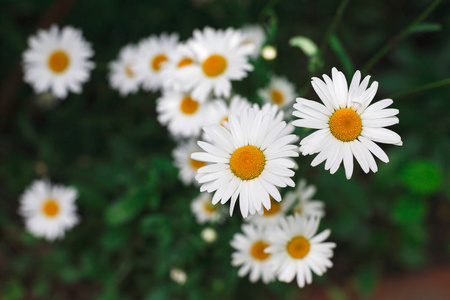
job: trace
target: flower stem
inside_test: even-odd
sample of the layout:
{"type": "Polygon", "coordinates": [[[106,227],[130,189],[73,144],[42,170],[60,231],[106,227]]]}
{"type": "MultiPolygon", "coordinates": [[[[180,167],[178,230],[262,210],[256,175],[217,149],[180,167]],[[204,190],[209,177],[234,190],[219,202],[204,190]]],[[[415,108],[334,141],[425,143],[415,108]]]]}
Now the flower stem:
{"type": "Polygon", "coordinates": [[[330,38],[334,33],[338,24],[340,21],[345,10],[345,9],[350,1],[351,0],[342,0],[339,6],[336,11],[333,19],[332,22],[329,27],[327,32],[324,37],[320,46],[320,49],[319,53],[322,57],[325,52],[329,42],[330,38]]]}
{"type": "Polygon", "coordinates": [[[364,65],[362,69],[362,74],[366,73],[382,58],[399,42],[417,25],[421,22],[439,5],[442,0],[435,0],[425,11],[408,26],[404,29],[397,35],[394,37],[384,46],[364,65]]]}
{"type": "Polygon", "coordinates": [[[405,97],[410,95],[437,88],[450,84],[450,78],[448,78],[443,80],[430,83],[420,86],[412,90],[391,95],[387,98],[393,99],[397,99],[405,97]]]}

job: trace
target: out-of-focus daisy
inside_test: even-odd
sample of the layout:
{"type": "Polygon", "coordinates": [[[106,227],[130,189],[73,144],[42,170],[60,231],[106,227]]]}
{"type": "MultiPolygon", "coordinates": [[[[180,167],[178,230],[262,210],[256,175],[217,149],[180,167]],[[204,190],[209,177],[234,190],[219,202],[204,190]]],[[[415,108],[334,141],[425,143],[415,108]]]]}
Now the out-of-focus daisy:
{"type": "Polygon", "coordinates": [[[398,145],[402,145],[401,137],[396,133],[383,127],[390,126],[399,123],[397,116],[399,110],[386,108],[394,102],[390,99],[385,99],[371,105],[379,84],[375,81],[368,89],[369,75],[361,82],[361,74],[358,70],[354,75],[349,88],[344,74],[333,67],[332,72],[332,79],[326,75],[323,75],[324,81],[317,78],[312,78],[312,86],[324,104],[298,97],[293,114],[301,119],[293,121],[294,126],[319,129],[300,141],[300,151],[305,155],[319,153],[310,164],[315,166],[326,160],[325,169],[334,174],[343,162],[347,179],[351,178],[353,170],[353,155],[365,173],[372,171],[377,172],[377,167],[373,154],[387,164],[389,160],[386,154],[375,142],[398,145]]]}
{"type": "Polygon", "coordinates": [[[179,169],[179,177],[184,185],[190,185],[191,183],[198,184],[195,178],[198,169],[206,165],[206,163],[202,161],[195,160],[190,157],[193,152],[196,152],[201,150],[194,139],[188,141],[180,143],[173,151],[174,162],[175,166],[179,169]]]}
{"type": "Polygon", "coordinates": [[[201,193],[198,197],[193,200],[191,204],[191,210],[195,216],[198,223],[203,224],[208,222],[211,223],[215,223],[221,221],[223,218],[223,211],[221,206],[213,205],[212,202],[212,195],[208,193],[201,193]]]}
{"type": "Polygon", "coordinates": [[[41,93],[49,91],[57,98],[66,98],[69,91],[75,93],[81,93],[81,85],[88,80],[90,76],[90,72],[94,67],[94,63],[89,60],[94,54],[90,44],[83,37],[81,31],[69,26],[60,29],[54,25],[48,30],[39,30],[36,35],[30,37],[28,41],[29,49],[24,52],[23,57],[24,81],[32,85],[36,93],[41,93]]]}
{"type": "Polygon", "coordinates": [[[265,88],[259,90],[258,95],[267,103],[271,103],[276,105],[282,108],[291,107],[296,95],[295,93],[295,89],[294,85],[285,78],[284,77],[272,76],[269,85],[265,88]]]}
{"type": "Polygon", "coordinates": [[[324,202],[316,200],[311,200],[316,192],[316,187],[313,185],[307,185],[306,179],[301,179],[299,182],[295,191],[289,192],[284,196],[284,201],[297,204],[293,207],[293,212],[306,217],[323,217],[325,213],[324,212],[324,202]]]}
{"type": "Polygon", "coordinates": [[[109,64],[110,70],[109,76],[109,80],[111,87],[118,90],[121,96],[124,97],[130,93],[135,93],[138,91],[140,82],[134,70],[136,62],[138,51],[137,47],[133,45],[127,45],[120,50],[119,54],[118,59],[114,61],[109,64]]]}
{"type": "Polygon", "coordinates": [[[269,194],[277,201],[281,201],[281,195],[276,187],[295,186],[291,178],[295,173],[291,170],[296,164],[289,158],[298,156],[295,145],[289,144],[298,138],[285,130],[287,126],[284,121],[274,122],[275,115],[262,110],[258,111],[250,107],[242,111],[239,118],[234,115],[229,115],[229,121],[224,123],[226,127],[216,124],[204,127],[204,131],[208,135],[212,142],[210,143],[199,141],[199,146],[207,152],[192,153],[191,157],[197,160],[212,163],[207,166],[199,169],[196,178],[202,185],[201,191],[215,192],[213,199],[213,205],[220,201],[224,205],[231,197],[230,214],[232,214],[238,196],[240,201],[240,209],[243,217],[261,210],[263,205],[268,210],[271,206],[269,194]]]}
{"type": "Polygon", "coordinates": [[[164,64],[168,62],[170,53],[175,50],[178,44],[178,35],[174,33],[170,35],[163,33],[159,36],[152,35],[139,43],[139,49],[136,63],[133,70],[142,84],[143,89],[149,91],[155,91],[162,87],[162,80],[161,73],[164,64]]]}
{"type": "Polygon", "coordinates": [[[172,280],[180,285],[184,285],[187,279],[187,275],[185,271],[181,269],[177,268],[172,268],[170,272],[170,277],[172,280]]]}
{"type": "Polygon", "coordinates": [[[293,204],[296,199],[283,197],[283,200],[280,202],[275,201],[271,196],[270,198],[271,202],[271,206],[270,210],[263,208],[263,215],[256,214],[248,217],[246,220],[250,222],[258,225],[264,227],[268,227],[277,225],[280,220],[281,219],[286,216],[287,213],[293,204]]]}
{"type": "Polygon", "coordinates": [[[280,225],[266,232],[270,245],[265,251],[273,255],[273,264],[276,268],[276,273],[279,281],[290,282],[297,276],[297,283],[300,288],[312,282],[312,272],[320,276],[325,273],[327,269],[332,267],[332,263],[330,259],[333,255],[333,249],[337,244],[330,242],[323,242],[330,236],[330,230],[326,230],[316,235],[317,230],[320,222],[320,218],[306,218],[296,214],[280,220],[280,225]]]}
{"type": "Polygon", "coordinates": [[[27,230],[37,237],[43,237],[50,241],[63,237],[66,230],[71,228],[78,223],[78,217],[76,213],[76,208],[75,201],[77,197],[77,191],[73,188],[60,185],[51,185],[48,181],[37,180],[25,191],[20,200],[20,204],[19,213],[24,217],[27,230]]]}
{"type": "Polygon", "coordinates": [[[243,233],[238,233],[234,235],[232,240],[230,243],[232,247],[236,250],[232,255],[232,266],[241,266],[238,272],[238,276],[241,277],[246,276],[248,273],[250,282],[256,282],[261,278],[264,283],[268,283],[274,280],[274,274],[272,265],[272,255],[264,251],[271,245],[268,241],[263,228],[252,224],[243,224],[242,229],[243,233]]]}
{"type": "Polygon", "coordinates": [[[197,64],[193,64],[182,69],[179,74],[184,86],[185,90],[192,90],[192,96],[204,102],[211,91],[217,97],[223,97],[227,98],[230,96],[232,80],[240,80],[247,76],[247,72],[252,71],[253,67],[248,61],[248,56],[252,53],[254,46],[249,44],[243,45],[243,37],[240,31],[229,28],[225,30],[217,30],[207,27],[203,31],[197,30],[194,31],[192,40],[188,41],[188,45],[196,55],[197,64]]]}
{"type": "Polygon", "coordinates": [[[223,100],[217,100],[212,104],[216,106],[217,113],[216,115],[217,119],[214,123],[223,125],[224,122],[228,122],[228,118],[230,114],[235,114],[233,115],[239,116],[242,111],[247,108],[251,106],[250,102],[245,98],[238,95],[234,95],[231,99],[229,105],[223,100]]]}
{"type": "Polygon", "coordinates": [[[183,86],[182,78],[181,80],[180,75],[180,70],[182,70],[186,67],[191,65],[195,63],[195,55],[190,47],[185,44],[179,44],[176,49],[169,53],[168,57],[168,61],[162,65],[161,76],[162,80],[162,84],[165,89],[169,89],[182,90],[183,86]]]}
{"type": "Polygon", "coordinates": [[[251,44],[255,46],[251,55],[252,58],[255,59],[260,55],[261,51],[261,49],[266,39],[266,36],[263,28],[259,25],[254,24],[252,25],[247,25],[242,28],[242,31],[244,38],[243,44],[251,44]]]}
{"type": "Polygon", "coordinates": [[[210,124],[216,113],[210,102],[201,102],[187,93],[173,90],[164,90],[162,96],[157,101],[157,105],[158,119],[161,124],[168,126],[168,130],[175,136],[188,137],[199,136],[202,126],[210,124]]]}

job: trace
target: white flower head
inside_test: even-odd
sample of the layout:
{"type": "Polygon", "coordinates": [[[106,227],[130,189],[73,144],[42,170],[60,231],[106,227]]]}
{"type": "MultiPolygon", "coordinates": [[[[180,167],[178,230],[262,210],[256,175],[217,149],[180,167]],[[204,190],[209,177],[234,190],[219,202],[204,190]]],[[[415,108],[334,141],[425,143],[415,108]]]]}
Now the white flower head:
{"type": "Polygon", "coordinates": [[[212,202],[212,195],[208,193],[202,193],[192,201],[191,206],[191,210],[196,217],[197,223],[201,224],[208,223],[216,223],[222,221],[224,216],[223,206],[213,205],[212,202]]]}
{"type": "Polygon", "coordinates": [[[316,192],[316,187],[313,185],[307,185],[306,179],[301,179],[298,184],[295,191],[287,192],[283,200],[291,203],[295,203],[293,210],[293,212],[306,217],[317,217],[321,218],[325,215],[324,208],[324,202],[316,200],[311,200],[316,192]]]}
{"type": "Polygon", "coordinates": [[[284,218],[296,200],[292,198],[286,198],[286,195],[281,202],[277,202],[270,196],[271,206],[270,210],[263,208],[261,214],[257,214],[249,216],[246,220],[247,221],[260,226],[268,228],[272,226],[276,226],[282,218],[284,218]]]}
{"type": "Polygon", "coordinates": [[[270,82],[268,86],[258,91],[258,95],[262,98],[265,103],[271,103],[276,105],[282,108],[291,108],[292,104],[296,98],[295,86],[284,77],[272,76],[270,82]]]}
{"type": "Polygon", "coordinates": [[[56,98],[66,98],[69,91],[75,93],[81,93],[82,90],[81,85],[88,80],[90,76],[90,72],[94,67],[94,63],[89,60],[94,54],[90,44],[83,37],[81,31],[69,26],[64,27],[61,29],[54,24],[49,30],[38,30],[37,34],[30,37],[28,41],[29,49],[24,52],[23,57],[24,81],[32,85],[35,93],[42,93],[50,91],[56,98]]]}
{"type": "Polygon", "coordinates": [[[234,235],[232,240],[230,243],[232,247],[236,250],[232,255],[232,266],[240,266],[238,273],[239,278],[249,274],[249,278],[250,282],[256,282],[260,279],[266,284],[275,280],[273,264],[272,255],[264,251],[270,246],[270,245],[263,227],[252,225],[254,224],[243,224],[242,229],[243,233],[238,233],[234,235]]]}
{"type": "Polygon", "coordinates": [[[253,45],[242,45],[243,37],[241,32],[230,28],[223,30],[217,30],[207,27],[203,31],[195,30],[192,38],[187,44],[195,54],[197,63],[182,68],[179,73],[185,90],[192,90],[192,95],[200,101],[205,101],[211,91],[215,97],[222,97],[229,98],[231,91],[231,81],[240,80],[247,76],[247,72],[252,71],[253,67],[248,61],[248,57],[253,50],[253,45]]]}
{"type": "Polygon", "coordinates": [[[331,78],[323,74],[324,82],[318,78],[312,78],[312,85],[323,104],[302,98],[297,98],[293,115],[299,118],[293,122],[294,126],[319,129],[300,141],[300,151],[305,155],[318,153],[310,165],[315,166],[326,160],[325,169],[334,175],[343,161],[347,179],[351,178],[353,171],[353,155],[365,173],[370,171],[377,172],[378,168],[373,155],[387,163],[389,160],[386,154],[375,142],[398,145],[402,145],[401,137],[394,131],[384,128],[399,123],[397,116],[399,110],[390,108],[386,108],[394,102],[390,99],[385,99],[370,105],[377,91],[379,83],[375,82],[368,88],[370,76],[365,77],[361,83],[361,74],[358,70],[354,75],[349,88],[344,74],[333,67],[331,78]]]}
{"type": "Polygon", "coordinates": [[[326,230],[316,235],[320,222],[320,218],[306,218],[296,214],[293,216],[289,216],[280,220],[280,225],[266,232],[270,245],[265,251],[273,256],[273,265],[276,269],[278,280],[285,282],[291,282],[297,275],[297,283],[300,288],[312,282],[312,272],[320,276],[324,274],[328,268],[332,267],[331,259],[333,255],[333,249],[337,244],[330,242],[323,242],[330,236],[330,230],[326,230]]]}
{"type": "Polygon", "coordinates": [[[239,116],[242,111],[247,108],[251,106],[250,102],[245,98],[238,95],[234,95],[230,100],[229,104],[223,100],[214,100],[213,104],[216,108],[217,113],[215,116],[218,118],[211,124],[218,124],[222,125],[226,122],[228,122],[228,118],[230,114],[235,114],[233,115],[239,116]]]}
{"type": "Polygon", "coordinates": [[[207,166],[199,169],[196,178],[202,185],[200,191],[214,192],[213,203],[226,203],[231,197],[230,214],[232,214],[236,202],[239,196],[240,209],[243,217],[261,211],[263,206],[267,209],[271,208],[270,195],[276,200],[281,202],[281,195],[276,187],[296,186],[291,178],[295,173],[291,170],[296,164],[289,158],[298,156],[297,148],[291,143],[297,139],[296,135],[290,134],[285,122],[276,120],[277,115],[270,111],[247,108],[242,111],[239,117],[229,115],[229,121],[223,125],[215,124],[202,128],[212,141],[211,143],[199,141],[199,146],[207,152],[198,152],[190,155],[194,159],[211,163],[207,166]]]}
{"type": "Polygon", "coordinates": [[[202,149],[197,145],[196,140],[192,139],[181,143],[172,151],[175,166],[179,169],[179,177],[183,183],[183,184],[187,186],[193,183],[199,185],[195,178],[198,169],[206,165],[206,163],[202,161],[195,160],[190,157],[192,153],[196,152],[202,149]]]}
{"type": "Polygon", "coordinates": [[[138,57],[133,70],[142,84],[143,89],[149,91],[156,91],[162,87],[162,81],[161,72],[165,63],[169,60],[169,54],[176,49],[178,42],[178,35],[174,33],[170,35],[163,33],[159,36],[153,35],[143,40],[139,44],[138,57]]]}
{"type": "Polygon", "coordinates": [[[183,90],[183,83],[182,78],[180,75],[181,71],[186,67],[198,62],[195,61],[196,58],[194,53],[190,47],[189,47],[184,43],[178,45],[175,49],[168,54],[168,61],[162,65],[161,75],[162,83],[164,89],[183,90]]]}
{"type": "Polygon", "coordinates": [[[78,223],[78,217],[76,213],[76,208],[75,201],[77,197],[77,191],[73,188],[60,185],[53,185],[46,181],[42,180],[36,180],[24,193],[21,198],[19,212],[25,219],[25,224],[28,231],[37,237],[43,237],[50,241],[63,237],[66,230],[70,229],[78,223]]]}
{"type": "Polygon", "coordinates": [[[127,45],[120,50],[120,51],[117,59],[109,64],[110,71],[109,76],[109,81],[112,88],[117,89],[122,97],[132,94],[136,93],[139,89],[140,81],[134,70],[138,54],[138,48],[133,45],[127,45]]]}
{"type": "Polygon", "coordinates": [[[243,45],[244,44],[251,44],[255,46],[251,55],[252,58],[255,59],[260,55],[261,51],[261,49],[266,40],[266,35],[264,30],[261,25],[253,24],[251,25],[247,25],[242,28],[242,33],[244,37],[243,45]]]}

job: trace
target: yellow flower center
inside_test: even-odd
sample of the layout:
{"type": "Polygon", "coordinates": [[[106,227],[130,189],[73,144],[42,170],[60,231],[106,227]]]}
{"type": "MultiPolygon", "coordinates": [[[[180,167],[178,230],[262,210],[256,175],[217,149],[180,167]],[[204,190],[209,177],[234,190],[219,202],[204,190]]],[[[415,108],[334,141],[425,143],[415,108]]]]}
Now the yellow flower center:
{"type": "Polygon", "coordinates": [[[203,62],[202,67],[203,71],[207,76],[211,77],[215,77],[223,73],[225,70],[227,66],[227,62],[225,58],[220,55],[214,54],[210,56],[203,62]]]}
{"type": "Polygon", "coordinates": [[[255,178],[259,176],[264,169],[265,163],[265,157],[262,151],[256,147],[251,145],[247,145],[239,148],[235,150],[231,156],[230,161],[230,168],[233,173],[238,177],[244,180],[250,180],[255,178]]]}
{"type": "Polygon", "coordinates": [[[250,251],[251,254],[254,259],[262,261],[266,260],[271,254],[269,253],[264,252],[264,251],[269,245],[269,244],[261,240],[260,241],[256,241],[253,245],[250,251]]]}
{"type": "Polygon", "coordinates": [[[53,198],[48,198],[43,204],[42,206],[42,210],[45,216],[50,217],[55,217],[58,213],[60,209],[59,206],[58,202],[54,199],[53,198]]]}
{"type": "Polygon", "coordinates": [[[272,89],[271,92],[271,94],[272,102],[278,105],[279,105],[283,104],[284,100],[284,97],[280,90],[276,89],[272,89]]]}
{"type": "Polygon", "coordinates": [[[133,71],[129,65],[126,65],[125,68],[125,73],[127,77],[132,78],[134,76],[134,72],[133,71]]]}
{"type": "Polygon", "coordinates": [[[263,216],[271,216],[279,212],[281,208],[281,204],[280,203],[276,201],[270,196],[271,206],[270,210],[267,210],[264,206],[263,208],[264,212],[263,216]]]}
{"type": "Polygon", "coordinates": [[[207,213],[212,214],[216,212],[216,207],[210,202],[208,201],[204,203],[204,209],[207,213]]]}
{"type": "Polygon", "coordinates": [[[291,257],[296,259],[300,259],[306,256],[309,252],[310,248],[310,244],[308,240],[305,237],[301,236],[296,236],[289,241],[286,247],[288,253],[291,257]]]}
{"type": "Polygon", "coordinates": [[[362,130],[362,123],[361,118],[353,109],[349,108],[342,108],[335,111],[329,120],[329,124],[330,130],[334,137],[342,141],[347,142],[355,140],[360,134],[362,130]]]}
{"type": "Polygon", "coordinates": [[[202,167],[206,165],[206,163],[202,161],[195,160],[191,158],[190,159],[190,164],[192,168],[197,170],[202,167]]]}
{"type": "Polygon", "coordinates": [[[189,115],[194,113],[197,111],[199,104],[197,101],[193,100],[190,96],[187,96],[183,98],[180,104],[180,108],[183,113],[189,115]]]}
{"type": "Polygon", "coordinates": [[[65,71],[68,67],[70,63],[70,59],[68,55],[65,51],[61,50],[57,50],[53,52],[49,55],[48,61],[48,65],[51,70],[56,73],[61,73],[65,71]]]}
{"type": "Polygon", "coordinates": [[[159,71],[162,63],[167,61],[169,59],[163,54],[159,54],[154,57],[152,61],[151,66],[152,67],[154,71],[159,71]]]}
{"type": "Polygon", "coordinates": [[[293,211],[294,213],[298,213],[300,215],[302,214],[303,210],[302,206],[303,205],[299,204],[295,207],[294,207],[293,211]]]}
{"type": "Polygon", "coordinates": [[[182,59],[181,59],[177,65],[178,69],[179,68],[189,65],[193,63],[193,60],[190,58],[186,57],[182,59]]]}
{"type": "Polygon", "coordinates": [[[227,116],[223,118],[220,123],[221,126],[224,126],[224,122],[228,122],[229,120],[228,116],[227,116]]]}

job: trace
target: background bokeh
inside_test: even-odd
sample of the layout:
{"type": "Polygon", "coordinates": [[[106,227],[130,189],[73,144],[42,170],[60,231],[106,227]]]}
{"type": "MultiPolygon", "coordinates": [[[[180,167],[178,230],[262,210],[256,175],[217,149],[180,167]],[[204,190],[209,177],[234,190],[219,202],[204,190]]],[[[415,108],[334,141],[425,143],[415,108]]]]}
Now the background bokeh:
{"type": "MultiPolygon", "coordinates": [[[[176,144],[156,119],[155,101],[159,94],[142,92],[122,99],[110,88],[106,79],[108,62],[114,59],[122,45],[162,32],[178,32],[183,40],[188,38],[194,29],[208,25],[216,28],[239,27],[249,23],[261,23],[271,32],[268,43],[277,46],[279,56],[273,61],[258,60],[254,71],[244,81],[234,84],[234,91],[258,103],[255,91],[266,84],[271,72],[288,77],[308,98],[318,99],[308,87],[312,71],[317,74],[329,73],[333,65],[344,71],[348,78],[386,44],[393,45],[392,50],[363,75],[370,74],[380,85],[376,99],[381,99],[450,77],[450,4],[445,1],[418,27],[400,40],[395,37],[425,10],[433,1],[411,0],[350,1],[335,32],[344,53],[336,47],[327,47],[321,60],[312,62],[299,48],[288,46],[290,38],[301,35],[309,38],[320,46],[341,1],[304,1],[199,0],[135,1],[101,0],[96,1],[0,0],[0,299],[300,299],[307,296],[309,289],[323,289],[335,300],[349,293],[356,297],[370,296],[382,277],[402,276],[405,271],[424,269],[450,263],[450,149],[449,86],[393,98],[393,107],[400,109],[400,124],[393,127],[402,137],[404,146],[383,146],[391,160],[389,164],[379,163],[379,173],[366,175],[357,167],[352,180],[346,180],[342,169],[332,176],[320,166],[312,169],[309,165],[313,157],[300,157],[296,179],[303,177],[318,187],[316,198],[325,201],[327,214],[321,226],[333,230],[330,240],[337,243],[333,268],[322,278],[315,277],[313,286],[300,290],[294,283],[250,284],[247,278],[238,279],[237,269],[230,265],[231,248],[228,243],[242,222],[239,214],[214,227],[219,235],[217,241],[209,245],[199,237],[203,227],[196,223],[189,206],[199,189],[184,187],[177,177],[178,172],[172,163],[171,151],[176,144]],[[32,89],[21,80],[20,56],[27,47],[27,38],[42,26],[46,28],[53,23],[80,28],[94,47],[96,67],[82,94],[72,95],[52,108],[43,108],[44,97],[34,95],[32,89]],[[76,187],[79,192],[78,206],[82,221],[61,240],[51,243],[33,237],[24,231],[23,221],[18,215],[18,198],[32,181],[42,177],[76,187]],[[170,280],[169,272],[174,267],[185,270],[189,279],[182,287],[170,280]]],[[[302,138],[307,131],[297,130],[302,138]]]]}

